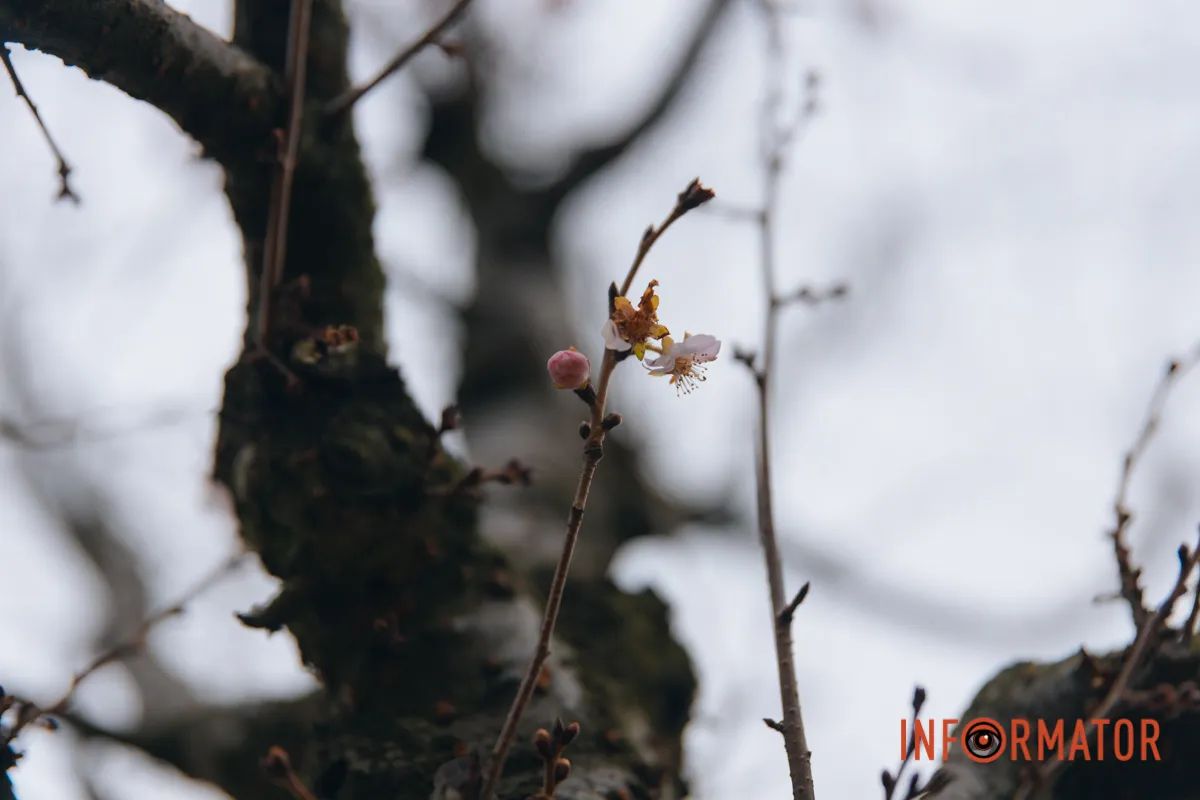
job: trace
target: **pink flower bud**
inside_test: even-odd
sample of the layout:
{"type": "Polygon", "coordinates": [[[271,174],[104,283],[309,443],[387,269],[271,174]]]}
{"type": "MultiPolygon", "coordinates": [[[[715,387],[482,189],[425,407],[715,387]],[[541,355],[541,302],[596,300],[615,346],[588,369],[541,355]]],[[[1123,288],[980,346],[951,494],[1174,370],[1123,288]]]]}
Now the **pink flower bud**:
{"type": "Polygon", "coordinates": [[[574,390],[580,389],[589,383],[590,375],[590,363],[587,357],[573,348],[561,350],[552,355],[547,362],[547,370],[556,388],[574,390]]]}

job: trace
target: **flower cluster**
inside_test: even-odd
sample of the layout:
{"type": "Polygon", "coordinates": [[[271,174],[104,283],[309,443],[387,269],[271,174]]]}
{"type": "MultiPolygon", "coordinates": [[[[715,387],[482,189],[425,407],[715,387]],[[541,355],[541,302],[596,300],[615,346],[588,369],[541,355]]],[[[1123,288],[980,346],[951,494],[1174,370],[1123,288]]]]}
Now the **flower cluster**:
{"type": "MultiPolygon", "coordinates": [[[[649,374],[655,376],[668,376],[679,394],[688,394],[706,379],[707,364],[717,358],[722,343],[710,334],[684,334],[682,341],[673,339],[667,326],[661,323],[657,315],[660,299],[656,292],[658,281],[651,279],[636,306],[625,296],[616,296],[611,303],[611,312],[601,331],[606,350],[616,352],[619,360],[630,355],[644,362],[649,374]],[[647,351],[657,355],[646,361],[647,351]]],[[[554,387],[582,392],[589,387],[591,367],[587,357],[573,348],[556,352],[546,363],[554,387]]]]}

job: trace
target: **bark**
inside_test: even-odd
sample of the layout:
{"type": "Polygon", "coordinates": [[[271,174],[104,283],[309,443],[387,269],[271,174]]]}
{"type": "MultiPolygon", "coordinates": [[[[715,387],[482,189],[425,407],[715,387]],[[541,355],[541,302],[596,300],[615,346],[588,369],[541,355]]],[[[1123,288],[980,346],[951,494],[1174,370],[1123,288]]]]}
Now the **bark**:
{"type": "MultiPolygon", "coordinates": [[[[1178,698],[1157,708],[1124,707],[1118,716],[1132,720],[1139,731],[1142,719],[1157,719],[1161,726],[1160,749],[1163,761],[1117,761],[1107,745],[1105,760],[1074,761],[1053,786],[1031,795],[1031,800],[1121,800],[1137,798],[1160,800],[1193,800],[1200,797],[1200,762],[1194,756],[1200,749],[1200,720],[1196,707],[1178,698]]],[[[1006,726],[1011,719],[1066,720],[1067,744],[1076,720],[1086,720],[1106,689],[1105,679],[1116,673],[1122,653],[1088,658],[1081,653],[1050,663],[1020,662],[1009,666],[988,681],[960,717],[964,721],[987,716],[1006,726]]],[[[956,748],[937,779],[948,783],[928,796],[940,800],[988,800],[1013,797],[1021,786],[1028,763],[1002,758],[990,764],[975,763],[956,748]]],[[[1200,650],[1171,642],[1139,673],[1132,688],[1142,690],[1200,682],[1200,650]]]]}
{"type": "Polygon", "coordinates": [[[58,56],[66,65],[79,67],[92,78],[103,80],[139,100],[145,100],[163,111],[219,161],[245,158],[248,144],[263,142],[278,108],[277,78],[265,66],[161,2],[143,0],[6,0],[0,4],[0,38],[58,56]]]}
{"type": "MultiPolygon", "coordinates": [[[[284,585],[278,597],[245,617],[246,623],[292,634],[325,691],[304,708],[317,722],[284,717],[292,727],[276,728],[275,711],[244,710],[234,741],[207,758],[215,743],[198,720],[193,741],[181,737],[179,726],[140,738],[142,746],[241,797],[280,797],[254,769],[267,743],[283,744],[316,795],[340,800],[469,796],[482,753],[497,733],[536,634],[539,575],[520,572],[478,532],[479,497],[454,488],[466,469],[443,451],[437,433],[416,409],[398,372],[387,364],[382,328],[383,277],[372,240],[373,198],[350,115],[330,120],[319,108],[346,89],[347,21],[337,0],[315,1],[304,132],[296,173],[284,280],[271,348],[283,359],[325,325],[352,325],[361,336],[357,350],[289,364],[298,385],[251,347],[227,375],[214,475],[232,491],[243,537],[284,585]]],[[[235,44],[225,43],[163,4],[149,0],[0,0],[0,36],[59,57],[165,111],[225,168],[227,193],[245,243],[250,305],[254,309],[275,141],[283,105],[280,77],[288,4],[279,0],[248,0],[238,5],[235,44]]],[[[532,705],[499,795],[524,798],[538,789],[541,770],[527,735],[556,716],[582,721],[584,733],[571,747],[573,773],[557,794],[562,798],[673,796],[679,789],[679,736],[695,686],[686,657],[670,637],[663,604],[651,594],[629,595],[618,591],[599,574],[585,585],[569,586],[563,641],[555,645],[548,682],[532,705]]]]}

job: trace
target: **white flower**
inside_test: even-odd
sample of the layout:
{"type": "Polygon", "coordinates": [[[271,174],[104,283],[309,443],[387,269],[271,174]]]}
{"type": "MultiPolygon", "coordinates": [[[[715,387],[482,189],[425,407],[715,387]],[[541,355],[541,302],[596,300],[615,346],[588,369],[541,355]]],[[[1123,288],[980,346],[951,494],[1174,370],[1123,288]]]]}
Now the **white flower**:
{"type": "Polygon", "coordinates": [[[631,343],[622,338],[617,329],[615,322],[611,319],[607,319],[604,324],[601,331],[606,349],[622,352],[630,350],[632,346],[631,343]]]}
{"type": "Polygon", "coordinates": [[[720,349],[721,342],[713,336],[706,334],[691,335],[686,333],[684,339],[678,343],[669,337],[663,338],[663,349],[660,356],[649,362],[650,374],[658,376],[670,375],[670,382],[676,386],[678,393],[690,393],[698,384],[706,379],[705,373],[707,368],[703,365],[716,359],[720,349]]]}

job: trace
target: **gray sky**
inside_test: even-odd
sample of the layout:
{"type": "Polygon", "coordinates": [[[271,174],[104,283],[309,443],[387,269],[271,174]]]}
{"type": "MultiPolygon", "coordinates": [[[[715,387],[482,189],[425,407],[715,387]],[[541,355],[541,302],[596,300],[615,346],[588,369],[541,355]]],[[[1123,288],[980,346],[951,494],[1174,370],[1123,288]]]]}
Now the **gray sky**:
{"type": "MultiPolygon", "coordinates": [[[[816,584],[796,623],[798,664],[818,788],[825,797],[874,797],[881,767],[891,766],[913,682],[929,687],[931,716],[955,716],[987,676],[1009,661],[1123,644],[1130,634],[1122,607],[1088,602],[1116,585],[1104,531],[1120,461],[1167,355],[1182,353],[1198,338],[1200,212],[1200,9],[1182,0],[974,3],[957,0],[808,0],[788,20],[793,67],[821,70],[823,110],[797,145],[785,181],[780,224],[781,284],[851,282],[849,303],[787,314],[780,357],[776,477],[781,530],[794,551],[818,550],[851,572],[816,584]],[[925,603],[919,615],[895,611],[913,595],[925,603]]],[[[52,699],[87,658],[103,611],[90,602],[98,587],[32,491],[102,496],[139,549],[156,598],[164,601],[223,557],[235,540],[228,508],[206,482],[222,372],[236,354],[245,311],[240,247],[217,173],[162,114],[47,57],[16,52],[16,64],[73,165],[82,207],[54,203],[54,164],[16,98],[0,90],[0,306],[4,316],[0,415],[29,422],[63,418],[131,433],[39,454],[0,444],[0,505],[5,591],[0,593],[0,674],[6,687],[52,699]],[[176,418],[148,428],[138,422],[166,409],[176,418]]],[[[697,798],[786,797],[786,764],[778,736],[760,723],[778,708],[760,553],[748,530],[695,530],[670,539],[637,542],[619,558],[618,578],[627,586],[654,585],[672,600],[678,632],[697,660],[703,691],[688,741],[697,798]]],[[[578,197],[558,230],[579,319],[577,347],[599,351],[599,295],[628,261],[641,231],[697,173],[731,206],[757,198],[756,130],[762,63],[759,18],[744,7],[730,17],[678,114],[578,197]]],[[[486,125],[495,147],[516,165],[551,165],[585,129],[617,129],[648,91],[691,7],[687,0],[571,0],[550,14],[541,0],[479,0],[475,14],[501,32],[509,88],[486,125]]],[[[470,293],[470,231],[447,179],[410,163],[421,132],[416,92],[401,76],[356,109],[377,186],[379,248],[393,277],[414,275],[456,297],[470,293]]],[[[742,509],[750,510],[752,386],[736,364],[719,360],[702,389],[685,398],[631,370],[619,375],[615,403],[646,445],[651,474],[671,493],[717,496],[732,485],[742,509]]],[[[270,580],[247,569],[152,637],[155,650],[204,694],[226,698],[293,694],[310,685],[287,639],[241,629],[229,615],[271,595],[270,580]]],[[[655,248],[644,274],[658,278],[672,325],[754,346],[761,314],[754,231],[714,213],[692,215],[655,248]]],[[[1175,544],[1192,536],[1200,505],[1191,488],[1200,469],[1199,377],[1173,395],[1166,422],[1133,487],[1134,541],[1155,594],[1172,578],[1175,544]]],[[[431,416],[453,398],[456,328],[396,281],[387,306],[393,355],[431,416]]],[[[70,734],[30,735],[18,785],[30,800],[84,798],[69,762],[70,734]]],[[[130,799],[215,797],[117,750],[91,750],[100,779],[130,799]]],[[[355,72],[362,76],[422,25],[404,24],[410,0],[356,0],[357,18],[385,22],[356,42],[355,72]]],[[[79,695],[84,710],[132,725],[128,679],[115,667],[96,676],[79,695]]],[[[226,2],[172,2],[220,32],[229,28],[226,2]]],[[[812,576],[812,561],[794,560],[792,584],[812,576]]],[[[421,69],[439,69],[439,53],[427,53],[421,69]]]]}

